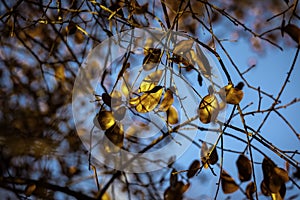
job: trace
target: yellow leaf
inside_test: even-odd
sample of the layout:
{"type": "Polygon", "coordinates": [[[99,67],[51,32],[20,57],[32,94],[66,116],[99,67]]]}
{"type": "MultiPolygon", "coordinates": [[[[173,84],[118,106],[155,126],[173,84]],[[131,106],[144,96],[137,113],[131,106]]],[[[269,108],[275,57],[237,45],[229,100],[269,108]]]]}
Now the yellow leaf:
{"type": "Polygon", "coordinates": [[[159,111],[165,112],[170,108],[174,101],[173,94],[173,92],[169,89],[167,89],[165,93],[162,101],[159,107],[159,111]]]}
{"type": "Polygon", "coordinates": [[[158,92],[152,93],[145,93],[141,96],[137,98],[139,99],[134,101],[137,102],[136,107],[135,107],[137,112],[144,113],[151,111],[157,106],[160,100],[162,93],[163,89],[162,88],[157,91],[158,92]]]}
{"type": "Polygon", "coordinates": [[[215,121],[218,115],[219,111],[219,106],[218,101],[215,95],[210,94],[206,96],[205,96],[200,103],[198,111],[200,121],[205,124],[215,121]]]}
{"type": "Polygon", "coordinates": [[[120,148],[122,148],[123,147],[124,133],[122,125],[114,124],[113,126],[105,131],[105,136],[116,146],[120,148]]]}
{"type": "Polygon", "coordinates": [[[31,194],[36,190],[36,185],[34,184],[30,184],[26,186],[28,187],[25,188],[24,194],[28,197],[32,195],[31,194]]]}
{"type": "Polygon", "coordinates": [[[55,68],[55,77],[57,81],[64,81],[65,79],[65,70],[63,65],[59,65],[59,66],[55,68]]]}
{"type": "Polygon", "coordinates": [[[106,130],[110,128],[115,124],[115,120],[111,111],[100,111],[97,118],[98,120],[99,126],[100,124],[101,129],[106,130]]]}
{"type": "Polygon", "coordinates": [[[163,70],[158,70],[154,72],[153,72],[144,78],[144,80],[142,81],[138,92],[145,92],[149,91],[155,87],[157,85],[161,78],[163,73],[163,70]]]}
{"type": "Polygon", "coordinates": [[[178,113],[175,107],[171,106],[167,111],[167,121],[168,123],[174,125],[172,124],[177,124],[178,122],[178,113]]]}

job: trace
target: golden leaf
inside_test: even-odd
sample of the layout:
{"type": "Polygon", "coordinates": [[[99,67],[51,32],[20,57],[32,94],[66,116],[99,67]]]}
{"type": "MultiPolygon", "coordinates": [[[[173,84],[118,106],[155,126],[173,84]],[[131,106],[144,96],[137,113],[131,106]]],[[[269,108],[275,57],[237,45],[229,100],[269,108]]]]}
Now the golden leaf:
{"type": "Polygon", "coordinates": [[[204,166],[205,169],[207,169],[209,165],[209,164],[213,165],[217,163],[218,159],[218,155],[215,147],[212,151],[213,146],[210,148],[209,149],[206,143],[207,142],[203,142],[201,149],[201,161],[204,166]]]}
{"type": "Polygon", "coordinates": [[[169,89],[167,89],[165,93],[161,103],[159,107],[159,111],[165,112],[170,108],[174,101],[173,94],[173,92],[169,89]]]}
{"type": "Polygon", "coordinates": [[[240,83],[235,87],[234,88],[232,84],[229,84],[221,89],[219,93],[222,100],[229,104],[233,104],[236,105],[240,103],[240,102],[243,98],[244,94],[242,90],[241,90],[239,86],[240,84],[242,88],[243,87],[243,83],[240,83]]]}
{"type": "Polygon", "coordinates": [[[200,121],[205,124],[215,121],[218,115],[219,111],[219,106],[218,101],[215,95],[210,94],[206,96],[205,96],[200,103],[198,110],[198,113],[200,121]]]}
{"type": "Polygon", "coordinates": [[[115,120],[111,111],[100,111],[97,118],[99,124],[102,130],[106,130],[110,128],[115,124],[115,120]]]}
{"type": "Polygon", "coordinates": [[[171,106],[167,111],[167,121],[168,123],[174,125],[172,124],[177,124],[178,122],[178,113],[175,107],[171,106]]]}
{"type": "Polygon", "coordinates": [[[163,70],[158,70],[154,72],[153,72],[144,78],[144,80],[142,81],[138,92],[145,92],[149,91],[155,87],[157,85],[161,78],[163,73],[163,70]]]}
{"type": "Polygon", "coordinates": [[[135,106],[136,111],[142,113],[144,113],[152,111],[158,104],[162,95],[163,88],[160,89],[154,93],[145,93],[138,97],[133,98],[129,100],[129,103],[131,106],[135,106]]]}

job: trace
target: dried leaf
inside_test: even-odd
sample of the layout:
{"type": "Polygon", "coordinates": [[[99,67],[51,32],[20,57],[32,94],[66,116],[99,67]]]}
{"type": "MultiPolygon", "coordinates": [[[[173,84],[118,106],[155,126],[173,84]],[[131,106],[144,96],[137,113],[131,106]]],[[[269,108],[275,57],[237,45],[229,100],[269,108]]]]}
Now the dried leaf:
{"type": "Polygon", "coordinates": [[[197,172],[200,168],[200,161],[198,160],[194,160],[190,166],[187,173],[187,177],[190,178],[194,177],[197,172]]]}
{"type": "Polygon", "coordinates": [[[147,71],[151,70],[152,69],[158,65],[160,61],[161,57],[162,54],[161,49],[151,48],[150,47],[147,53],[149,53],[144,57],[143,62],[143,69],[147,71]]]}
{"type": "Polygon", "coordinates": [[[281,178],[284,183],[285,181],[285,183],[289,181],[289,176],[287,171],[282,168],[276,167],[275,166],[274,171],[280,178],[281,178]]]}
{"type": "Polygon", "coordinates": [[[270,158],[266,157],[263,160],[262,164],[262,168],[264,177],[265,180],[269,179],[269,178],[273,173],[274,169],[276,166],[275,164],[270,158]]]}
{"type": "Polygon", "coordinates": [[[175,187],[178,181],[178,174],[176,170],[177,169],[173,169],[171,172],[170,177],[170,185],[171,187],[175,187]]]}
{"type": "Polygon", "coordinates": [[[266,185],[265,181],[264,179],[261,183],[260,187],[261,189],[262,194],[266,196],[270,196],[271,194],[266,185]]]}
{"type": "Polygon", "coordinates": [[[106,93],[103,93],[102,95],[102,99],[105,104],[110,107],[111,107],[111,102],[112,100],[110,95],[106,93]]]}
{"type": "Polygon", "coordinates": [[[28,184],[25,189],[24,193],[26,196],[27,197],[31,196],[32,194],[36,189],[36,186],[33,182],[32,184],[28,184]]]}
{"type": "Polygon", "coordinates": [[[116,120],[121,121],[124,117],[126,113],[126,109],[127,110],[125,106],[123,106],[119,107],[116,111],[115,110],[113,114],[116,120]]]}
{"type": "Polygon", "coordinates": [[[178,182],[177,182],[174,188],[174,191],[176,191],[177,195],[181,195],[186,192],[189,188],[190,187],[190,183],[185,184],[181,181],[180,181],[178,182]]]}
{"type": "Polygon", "coordinates": [[[229,194],[235,192],[239,187],[231,176],[224,170],[223,170],[221,174],[221,179],[222,189],[225,194],[229,194]]]}
{"type": "Polygon", "coordinates": [[[120,148],[123,147],[124,134],[123,127],[118,125],[118,124],[115,123],[114,125],[105,131],[105,136],[116,146],[120,148]]]}
{"type": "Polygon", "coordinates": [[[253,198],[254,200],[253,195],[256,191],[256,186],[254,182],[251,182],[247,185],[246,190],[246,195],[248,199],[253,200],[253,198]]]}
{"type": "Polygon", "coordinates": [[[168,123],[174,125],[172,124],[177,124],[179,119],[178,118],[178,113],[175,107],[171,106],[167,111],[167,121],[168,123]]]}
{"type": "Polygon", "coordinates": [[[173,94],[173,92],[169,89],[168,88],[164,94],[164,96],[159,107],[159,111],[165,112],[170,108],[174,101],[173,94]]]}
{"type": "Polygon", "coordinates": [[[114,90],[111,94],[111,106],[114,107],[120,106],[122,103],[122,96],[121,92],[120,92],[116,90],[114,90]]]}
{"type": "Polygon", "coordinates": [[[100,126],[102,130],[106,130],[110,128],[115,124],[115,120],[113,115],[111,111],[100,111],[98,114],[97,119],[100,126]]]}
{"type": "Polygon", "coordinates": [[[205,77],[210,77],[211,75],[211,67],[207,58],[204,54],[199,45],[196,45],[196,53],[193,51],[191,51],[192,59],[197,63],[199,70],[203,73],[205,77]]]}
{"type": "Polygon", "coordinates": [[[202,123],[206,124],[215,121],[218,115],[219,111],[219,106],[218,101],[215,95],[211,94],[205,96],[200,103],[198,111],[199,118],[202,123]]]}
{"type": "Polygon", "coordinates": [[[289,24],[284,27],[284,32],[285,32],[298,44],[300,44],[300,30],[296,25],[292,24],[289,24]]]}
{"type": "Polygon", "coordinates": [[[191,39],[189,40],[183,40],[176,44],[173,50],[173,53],[179,55],[183,55],[190,51],[192,48],[194,41],[195,40],[191,39]]]}
{"type": "Polygon", "coordinates": [[[156,85],[157,87],[157,85],[161,78],[163,73],[163,70],[158,70],[154,72],[153,72],[144,78],[144,80],[142,81],[138,92],[146,92],[152,90],[156,85]]]}
{"type": "Polygon", "coordinates": [[[237,168],[238,168],[239,178],[241,182],[248,181],[251,179],[252,171],[251,161],[245,156],[246,155],[241,154],[236,162],[237,168]]]}

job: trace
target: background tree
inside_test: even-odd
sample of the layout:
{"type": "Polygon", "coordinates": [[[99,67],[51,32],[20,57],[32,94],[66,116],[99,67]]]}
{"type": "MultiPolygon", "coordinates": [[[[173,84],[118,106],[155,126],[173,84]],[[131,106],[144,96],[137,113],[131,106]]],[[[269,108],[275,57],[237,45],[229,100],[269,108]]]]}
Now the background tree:
{"type": "MultiPolygon", "coordinates": [[[[174,1],[168,0],[154,1],[74,1],[70,0],[44,1],[25,0],[7,1],[2,0],[0,4],[0,51],[1,101],[0,124],[1,128],[0,141],[1,154],[0,161],[0,174],[1,198],[10,199],[37,199],[183,199],[206,199],[208,195],[204,186],[211,181],[217,184],[210,198],[223,199],[227,197],[255,199],[271,198],[276,199],[299,199],[299,125],[298,121],[299,105],[299,94],[292,91],[291,85],[298,84],[299,68],[299,9],[298,0],[240,1],[235,0],[219,1],[174,1]],[[84,148],[76,132],[72,116],[72,89],[77,73],[89,51],[110,36],[130,29],[143,27],[155,27],[165,31],[169,29],[182,32],[199,41],[222,66],[221,70],[235,87],[226,87],[226,97],[240,89],[237,83],[244,82],[244,100],[240,103],[229,107],[229,113],[222,128],[222,134],[216,147],[209,150],[201,137],[195,140],[192,147],[197,153],[185,155],[183,161],[179,160],[159,171],[130,174],[115,170],[89,160],[89,149],[84,148]],[[286,60],[284,70],[277,68],[273,70],[282,72],[275,80],[267,78],[273,74],[272,70],[265,70],[261,80],[257,82],[255,70],[260,70],[266,66],[256,65],[262,57],[271,55],[271,59],[280,61],[282,57],[272,57],[272,54],[281,55],[288,51],[293,53],[286,60]],[[250,60],[248,67],[240,63],[243,49],[232,50],[235,44],[247,44],[259,55],[257,60],[250,60]],[[284,133],[267,133],[283,127],[284,133]],[[291,145],[283,145],[285,140],[290,141],[291,145]]],[[[205,131],[206,125],[200,125],[200,131],[205,131]]]]}

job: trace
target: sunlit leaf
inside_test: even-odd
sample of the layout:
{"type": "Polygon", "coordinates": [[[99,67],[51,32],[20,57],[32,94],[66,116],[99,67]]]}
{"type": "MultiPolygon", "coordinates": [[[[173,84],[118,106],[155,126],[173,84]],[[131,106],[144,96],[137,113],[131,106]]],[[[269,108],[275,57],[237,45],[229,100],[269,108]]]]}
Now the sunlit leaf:
{"type": "Polygon", "coordinates": [[[251,182],[247,185],[246,190],[246,195],[248,199],[253,200],[253,198],[254,200],[253,195],[256,191],[256,186],[254,182],[251,182]]]}
{"type": "Polygon", "coordinates": [[[155,87],[155,85],[156,87],[161,78],[163,73],[163,70],[158,70],[154,72],[153,72],[144,78],[144,79],[141,83],[139,89],[138,93],[139,92],[144,92],[149,91],[155,87]]]}
{"type": "Polygon", "coordinates": [[[239,104],[242,99],[243,99],[244,94],[242,90],[243,87],[243,83],[241,82],[235,87],[234,88],[232,84],[229,84],[221,89],[219,93],[222,100],[229,104],[235,104],[233,105],[239,104]]]}
{"type": "Polygon", "coordinates": [[[159,111],[166,112],[170,107],[173,103],[174,101],[173,92],[169,89],[168,88],[164,94],[164,96],[159,107],[159,111]]]}
{"type": "Polygon", "coordinates": [[[188,39],[190,40],[183,40],[176,44],[173,50],[173,53],[179,55],[183,55],[190,51],[192,48],[194,41],[193,39],[188,39]]]}
{"type": "Polygon", "coordinates": [[[239,177],[240,181],[244,182],[245,181],[249,181],[251,178],[252,173],[252,169],[251,162],[245,155],[241,154],[236,162],[237,167],[238,169],[239,177]]]}
{"type": "Polygon", "coordinates": [[[174,125],[172,124],[177,124],[179,119],[178,118],[178,113],[175,107],[171,106],[167,111],[167,121],[168,123],[174,125]]]}
{"type": "Polygon", "coordinates": [[[102,130],[106,130],[110,128],[115,124],[115,120],[113,115],[111,111],[100,111],[97,116],[98,122],[102,130]]]}
{"type": "Polygon", "coordinates": [[[222,189],[225,194],[229,194],[235,192],[239,187],[231,176],[224,170],[223,170],[221,174],[221,179],[222,189]]]}
{"type": "Polygon", "coordinates": [[[37,187],[36,188],[36,184],[28,184],[25,189],[24,193],[26,196],[27,197],[31,196],[34,191],[35,191],[37,187]]]}
{"type": "Polygon", "coordinates": [[[152,69],[158,65],[160,61],[162,53],[161,50],[162,49],[150,48],[149,47],[148,54],[144,57],[143,62],[143,69],[147,71],[152,69]]]}
{"type": "Polygon", "coordinates": [[[218,101],[215,95],[211,94],[205,96],[200,103],[198,111],[199,118],[202,123],[206,124],[215,121],[218,115],[219,111],[219,106],[218,101]]]}
{"type": "Polygon", "coordinates": [[[295,26],[297,25],[291,24],[289,24],[284,27],[284,32],[288,33],[288,34],[298,45],[300,42],[300,31],[299,27],[295,26]]]}
{"type": "Polygon", "coordinates": [[[161,89],[155,93],[145,94],[142,95],[140,99],[140,103],[135,106],[137,112],[144,113],[152,111],[158,104],[160,100],[162,93],[163,89],[161,89]]]}
{"type": "Polygon", "coordinates": [[[198,160],[194,160],[190,166],[187,173],[187,177],[190,178],[194,177],[197,172],[200,168],[200,161],[198,160]]]}
{"type": "Polygon", "coordinates": [[[119,107],[117,110],[115,110],[113,114],[115,118],[115,119],[119,121],[123,119],[126,113],[127,108],[124,106],[119,107]]]}
{"type": "Polygon", "coordinates": [[[116,146],[120,148],[123,147],[124,133],[122,125],[119,125],[115,123],[114,125],[105,131],[105,136],[116,146]]]}

